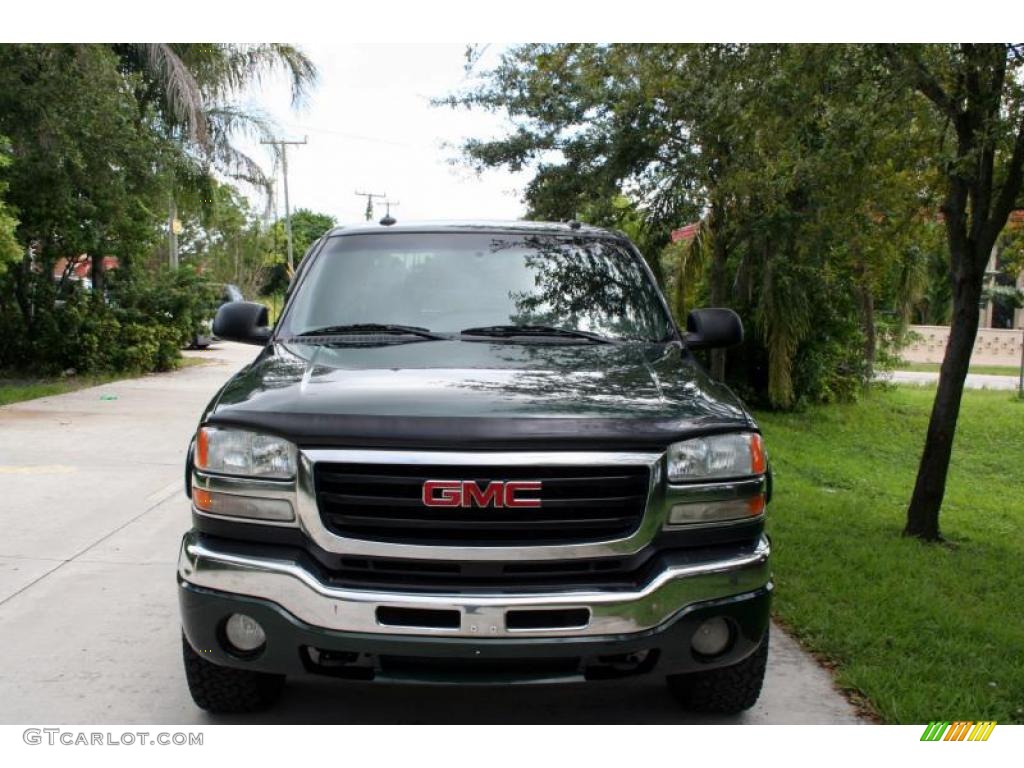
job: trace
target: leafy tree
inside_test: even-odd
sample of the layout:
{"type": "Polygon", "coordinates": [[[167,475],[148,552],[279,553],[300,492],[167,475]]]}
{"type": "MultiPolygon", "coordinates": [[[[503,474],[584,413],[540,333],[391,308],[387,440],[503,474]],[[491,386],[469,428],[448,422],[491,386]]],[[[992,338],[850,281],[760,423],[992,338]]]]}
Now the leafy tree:
{"type": "MultiPolygon", "coordinates": [[[[15,233],[18,222],[4,201],[4,194],[7,188],[6,183],[0,182],[0,274],[8,264],[18,259],[20,255],[20,249],[15,238],[15,233]]],[[[4,137],[0,135],[0,172],[10,164],[7,141],[4,137]]],[[[2,302],[2,297],[0,297],[0,311],[6,311],[2,302]]]]}
{"type": "Polygon", "coordinates": [[[161,129],[180,140],[199,157],[202,162],[234,178],[265,187],[269,181],[257,162],[237,149],[233,142],[240,136],[269,137],[273,128],[261,113],[238,105],[237,98],[248,85],[276,71],[286,72],[291,78],[293,103],[301,103],[316,80],[316,67],[301,50],[289,44],[157,43],[135,43],[110,46],[119,58],[123,70],[138,76],[136,96],[141,103],[153,106],[159,115],[161,129]]]}
{"type": "MultiPolygon", "coordinates": [[[[468,160],[480,166],[536,167],[526,195],[532,215],[565,219],[578,211],[599,213],[594,223],[614,221],[612,201],[625,194],[643,222],[638,231],[647,232],[647,256],[660,280],[674,290],[677,311],[694,300],[739,309],[751,331],[747,346],[730,356],[730,379],[778,406],[788,407],[803,398],[824,400],[853,396],[859,383],[869,380],[875,344],[875,300],[884,293],[902,305],[891,262],[911,212],[927,205],[919,155],[934,135],[915,100],[875,75],[881,63],[866,50],[855,46],[581,45],[524,45],[511,50],[468,91],[449,97],[449,105],[504,111],[514,126],[507,136],[488,141],[470,141],[464,147],[468,160]],[[702,223],[695,244],[669,248],[667,264],[661,254],[672,228],[700,218],[702,223]],[[896,123],[910,129],[899,135],[891,129],[896,123]]],[[[725,354],[714,353],[710,362],[715,375],[725,374],[725,354]]]]}
{"type": "MultiPolygon", "coordinates": [[[[304,255],[311,245],[328,231],[336,225],[336,219],[329,214],[319,213],[304,208],[300,208],[292,213],[291,223],[294,252],[298,255],[304,255]]],[[[274,225],[277,230],[279,242],[283,242],[285,235],[285,220],[278,220],[274,225]]]]}
{"type": "Polygon", "coordinates": [[[169,175],[167,211],[168,222],[178,218],[178,206],[195,207],[212,198],[211,170],[270,193],[272,182],[255,160],[238,149],[235,143],[238,137],[269,139],[273,137],[273,127],[264,114],[236,102],[245,87],[276,71],[283,71],[291,77],[293,104],[301,103],[316,79],[317,71],[311,60],[297,48],[288,44],[156,43],[111,45],[120,60],[122,69],[137,76],[140,84],[135,93],[139,102],[149,107],[159,116],[153,127],[179,143],[185,151],[178,154],[166,168],[169,175]]]}
{"type": "MultiPolygon", "coordinates": [[[[274,294],[285,291],[290,279],[286,266],[284,220],[279,220],[268,226],[252,211],[248,198],[232,185],[213,182],[207,199],[182,210],[183,231],[180,237],[182,263],[195,265],[216,282],[237,284],[246,296],[253,297],[260,293],[274,294]]],[[[294,247],[303,255],[315,241],[335,225],[335,219],[329,215],[299,208],[292,216],[294,247]]]]}
{"type": "MultiPolygon", "coordinates": [[[[266,124],[260,115],[240,109],[233,101],[244,86],[279,66],[291,73],[296,97],[302,94],[316,75],[311,63],[292,46],[70,44],[0,46],[0,134],[8,137],[10,150],[0,152],[0,366],[43,370],[165,367],[194,324],[199,305],[186,300],[189,295],[203,296],[205,279],[161,272],[155,283],[145,263],[161,241],[168,213],[177,203],[205,218],[208,231],[219,198],[231,197],[214,177],[237,177],[260,185],[268,182],[256,165],[235,150],[232,140],[244,131],[261,130],[266,124]],[[81,291],[69,277],[71,264],[84,253],[93,256],[92,291],[81,291]],[[109,281],[102,268],[104,256],[116,256],[121,266],[109,281]],[[62,258],[68,261],[63,278],[53,281],[52,268],[62,258]],[[130,355],[115,354],[114,337],[137,351],[130,355]],[[14,224],[15,250],[10,249],[9,232],[14,224]]],[[[245,210],[232,219],[221,204],[216,237],[203,247],[225,249],[225,239],[252,236],[266,252],[265,234],[245,210]]]]}
{"type": "Polygon", "coordinates": [[[977,331],[986,265],[1013,208],[1019,203],[1024,173],[1024,87],[1021,76],[1024,63],[1024,47],[1002,44],[964,44],[917,46],[896,45],[884,47],[895,76],[920,93],[952,135],[937,158],[937,167],[946,183],[942,209],[948,243],[948,267],[952,298],[952,323],[913,495],[908,508],[905,534],[928,540],[940,540],[939,519],[964,384],[977,331]]]}
{"type": "Polygon", "coordinates": [[[999,261],[1001,268],[1011,279],[1016,280],[1024,270],[1024,228],[1019,223],[1012,227],[1008,226],[999,239],[999,261]]]}
{"type": "Polygon", "coordinates": [[[213,182],[208,196],[196,207],[189,206],[180,211],[183,231],[179,238],[181,263],[195,266],[216,283],[229,283],[237,285],[247,297],[255,296],[263,285],[273,261],[272,238],[260,218],[253,213],[247,197],[230,184],[213,182]]]}
{"type": "MultiPolygon", "coordinates": [[[[297,257],[303,256],[314,242],[337,224],[336,219],[331,215],[300,208],[292,213],[291,217],[293,248],[297,257]]],[[[272,236],[274,248],[270,270],[264,289],[264,294],[273,295],[284,293],[291,279],[287,266],[285,221],[283,219],[275,222],[272,228],[272,236]]]]}
{"type": "MultiPolygon", "coordinates": [[[[84,253],[117,256],[128,269],[134,255],[148,248],[155,235],[153,212],[162,197],[163,178],[153,170],[176,148],[149,129],[129,91],[130,84],[118,70],[115,56],[103,46],[54,46],[12,45],[0,47],[0,132],[10,139],[12,163],[3,170],[8,202],[16,209],[19,222],[17,236],[25,257],[13,268],[12,289],[27,332],[31,333],[39,311],[54,301],[47,281],[30,280],[33,273],[48,274],[57,258],[72,258],[84,253]]],[[[102,280],[94,280],[98,292],[103,290],[102,280]]]]}

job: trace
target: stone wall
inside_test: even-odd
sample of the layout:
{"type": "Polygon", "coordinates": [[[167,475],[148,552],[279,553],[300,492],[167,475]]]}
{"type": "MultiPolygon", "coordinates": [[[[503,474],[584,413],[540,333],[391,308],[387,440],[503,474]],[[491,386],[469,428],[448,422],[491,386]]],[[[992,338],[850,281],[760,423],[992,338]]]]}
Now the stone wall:
{"type": "MultiPolygon", "coordinates": [[[[971,362],[975,364],[1017,366],[1021,363],[1022,345],[1024,341],[1024,329],[1002,329],[980,328],[976,339],[971,362]]],[[[935,326],[913,325],[909,329],[920,338],[904,347],[900,356],[909,362],[941,363],[949,334],[949,326],[935,326]]]]}

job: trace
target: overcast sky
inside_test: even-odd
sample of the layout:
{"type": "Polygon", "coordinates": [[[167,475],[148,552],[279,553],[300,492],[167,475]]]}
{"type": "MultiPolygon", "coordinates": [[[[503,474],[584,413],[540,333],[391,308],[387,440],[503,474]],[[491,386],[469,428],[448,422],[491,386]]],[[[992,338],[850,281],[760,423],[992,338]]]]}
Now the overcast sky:
{"type": "MultiPolygon", "coordinates": [[[[431,106],[430,100],[465,86],[464,44],[387,45],[299,44],[319,67],[320,78],[304,109],[292,110],[287,80],[282,77],[267,81],[245,97],[273,117],[285,138],[298,139],[308,136],[308,145],[288,148],[289,185],[292,210],[303,207],[335,216],[340,224],[364,220],[365,199],[354,196],[355,190],[383,193],[400,204],[391,211],[397,219],[518,218],[525,213],[520,197],[529,175],[490,170],[480,176],[464,165],[452,167],[451,160],[458,157],[456,149],[442,146],[446,143],[458,146],[463,138],[500,135],[503,119],[486,113],[431,106]]],[[[246,144],[269,172],[273,165],[266,148],[246,144]]],[[[278,190],[278,214],[284,216],[283,195],[278,190]]],[[[488,49],[484,61],[493,60],[497,49],[488,49]]],[[[383,207],[377,206],[375,218],[383,216],[383,207]]]]}

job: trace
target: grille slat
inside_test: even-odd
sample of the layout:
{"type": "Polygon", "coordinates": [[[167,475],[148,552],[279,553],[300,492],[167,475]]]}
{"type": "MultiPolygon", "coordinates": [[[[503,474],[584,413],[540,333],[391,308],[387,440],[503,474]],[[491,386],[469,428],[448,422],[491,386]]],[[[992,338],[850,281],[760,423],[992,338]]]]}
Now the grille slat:
{"type": "MultiPolygon", "coordinates": [[[[330,503],[355,508],[363,507],[406,508],[425,508],[420,497],[410,498],[391,496],[377,496],[322,492],[320,497],[330,503]]],[[[548,498],[543,499],[543,508],[549,510],[582,507],[590,508],[629,507],[636,503],[637,495],[632,496],[580,498],[576,499],[548,498]]],[[[531,508],[526,508],[519,511],[529,512],[531,508]]]]}
{"type": "MultiPolygon", "coordinates": [[[[447,528],[463,530],[488,530],[499,524],[502,528],[531,529],[558,528],[568,523],[580,527],[624,526],[632,521],[633,517],[600,517],[565,520],[513,520],[506,518],[495,520],[463,520],[448,518],[440,518],[435,521],[437,525],[447,528]]],[[[335,516],[338,522],[346,526],[365,528],[408,528],[420,526],[423,522],[421,518],[403,518],[344,514],[335,516]]]]}
{"type": "Polygon", "coordinates": [[[376,496],[326,492],[321,492],[320,498],[330,504],[353,508],[367,507],[406,508],[412,507],[423,508],[421,498],[407,498],[391,496],[376,496]]]}
{"type": "MultiPolygon", "coordinates": [[[[412,484],[418,487],[423,479],[445,479],[432,477],[410,476],[407,468],[402,468],[403,474],[389,474],[384,472],[374,473],[350,473],[334,472],[325,470],[320,472],[319,476],[326,482],[352,484],[412,484]]],[[[598,475],[579,477],[552,476],[543,478],[544,482],[556,485],[564,484],[569,485],[582,485],[591,486],[603,483],[622,483],[635,479],[635,474],[604,475],[598,475]]],[[[494,474],[492,469],[479,478],[464,476],[458,479],[484,479],[494,474]]]]}
{"type": "Polygon", "coordinates": [[[504,545],[525,544],[578,543],[624,537],[636,530],[642,519],[649,487],[649,467],[559,467],[415,465],[319,464],[315,470],[317,499],[322,519],[330,531],[347,537],[400,543],[504,545]],[[427,480],[471,480],[483,488],[493,481],[541,481],[540,507],[428,507],[422,503],[422,485],[427,480]]]}

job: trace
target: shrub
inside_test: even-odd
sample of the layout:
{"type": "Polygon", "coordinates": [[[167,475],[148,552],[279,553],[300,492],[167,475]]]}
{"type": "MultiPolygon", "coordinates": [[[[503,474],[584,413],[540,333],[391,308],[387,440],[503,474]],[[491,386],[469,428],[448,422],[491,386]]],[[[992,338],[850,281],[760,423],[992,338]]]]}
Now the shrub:
{"type": "Polygon", "coordinates": [[[192,268],[162,269],[152,273],[125,269],[110,271],[103,297],[73,285],[66,285],[59,295],[46,267],[19,274],[20,264],[11,268],[0,280],[0,292],[5,304],[20,310],[0,313],[0,368],[42,375],[52,375],[71,370],[80,373],[140,373],[173,369],[180,361],[180,349],[188,344],[204,320],[211,316],[217,304],[217,290],[192,268]],[[30,312],[20,311],[21,303],[16,301],[15,292],[26,301],[30,312]]]}

